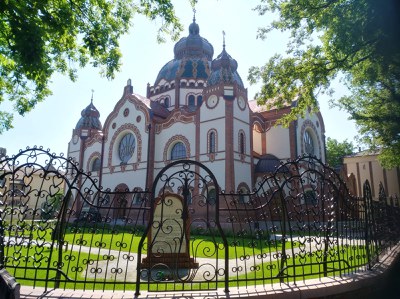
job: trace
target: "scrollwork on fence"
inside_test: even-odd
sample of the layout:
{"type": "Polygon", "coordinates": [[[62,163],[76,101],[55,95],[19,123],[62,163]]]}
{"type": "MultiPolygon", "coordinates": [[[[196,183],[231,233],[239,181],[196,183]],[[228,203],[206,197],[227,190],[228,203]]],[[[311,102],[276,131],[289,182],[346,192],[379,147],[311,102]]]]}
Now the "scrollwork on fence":
{"type": "Polygon", "coordinates": [[[103,189],[91,174],[83,172],[78,164],[67,158],[39,148],[22,150],[16,156],[3,158],[0,162],[0,267],[4,267],[22,284],[52,288],[132,290],[138,295],[143,288],[152,291],[172,291],[224,289],[248,285],[278,283],[349,274],[370,269],[378,260],[380,254],[399,241],[400,216],[398,197],[387,197],[381,184],[378,199],[373,199],[369,182],[364,183],[364,194],[361,199],[350,195],[345,184],[335,172],[315,158],[303,157],[281,164],[274,173],[266,175],[251,193],[221,191],[216,178],[206,166],[194,161],[176,161],[166,166],[154,180],[152,191],[120,185],[115,189],[103,189]]]}

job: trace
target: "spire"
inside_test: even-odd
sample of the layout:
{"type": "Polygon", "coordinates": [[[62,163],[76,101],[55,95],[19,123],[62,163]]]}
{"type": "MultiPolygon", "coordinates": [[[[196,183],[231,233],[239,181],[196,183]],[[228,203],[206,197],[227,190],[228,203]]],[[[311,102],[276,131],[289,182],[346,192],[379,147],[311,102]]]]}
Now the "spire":
{"type": "Polygon", "coordinates": [[[193,4],[193,23],[195,23],[196,19],[196,13],[195,4],[193,4]]]}
{"type": "Polygon", "coordinates": [[[83,109],[81,113],[81,117],[76,126],[75,129],[92,129],[101,130],[102,126],[100,120],[99,121],[100,116],[99,112],[93,104],[93,97],[94,91],[92,88],[92,95],[90,104],[84,109],[83,109]]]}
{"type": "Polygon", "coordinates": [[[206,85],[211,86],[223,83],[224,84],[231,84],[236,83],[243,89],[243,83],[238,73],[237,74],[237,69],[238,65],[236,60],[231,57],[226,50],[225,35],[226,37],[225,31],[222,31],[223,39],[223,49],[216,59],[213,60],[211,66],[211,72],[206,85]]]}
{"type": "Polygon", "coordinates": [[[224,30],[222,31],[223,39],[223,50],[225,50],[225,35],[226,35],[224,30]]]}

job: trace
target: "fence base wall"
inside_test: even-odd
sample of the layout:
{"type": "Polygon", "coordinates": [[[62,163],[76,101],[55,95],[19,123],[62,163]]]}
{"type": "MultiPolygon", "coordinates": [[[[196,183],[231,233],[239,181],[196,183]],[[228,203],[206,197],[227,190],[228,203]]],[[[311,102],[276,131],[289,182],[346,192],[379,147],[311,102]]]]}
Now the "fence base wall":
{"type": "Polygon", "coordinates": [[[15,279],[15,278],[10,275],[6,269],[1,269],[0,272],[0,299],[19,299],[20,297],[20,285],[15,279]]]}

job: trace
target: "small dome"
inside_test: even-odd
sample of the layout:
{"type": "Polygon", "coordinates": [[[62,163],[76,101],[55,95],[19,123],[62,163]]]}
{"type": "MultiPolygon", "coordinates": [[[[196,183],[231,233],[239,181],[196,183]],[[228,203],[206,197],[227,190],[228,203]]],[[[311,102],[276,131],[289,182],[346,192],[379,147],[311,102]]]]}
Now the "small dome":
{"type": "Polygon", "coordinates": [[[214,53],[213,46],[204,38],[199,35],[199,25],[193,19],[193,23],[189,27],[189,36],[181,38],[174,46],[174,59],[181,59],[184,57],[194,57],[198,56],[202,57],[203,56],[207,57],[207,59],[211,60],[214,53]]]}
{"type": "Polygon", "coordinates": [[[207,80],[207,79],[210,74],[210,66],[212,58],[214,52],[213,47],[208,41],[199,35],[199,26],[193,19],[193,23],[189,26],[189,36],[182,38],[175,44],[174,51],[174,59],[165,64],[159,72],[154,85],[158,85],[161,80],[163,79],[169,82],[176,78],[199,79],[207,80]]]}
{"type": "Polygon", "coordinates": [[[199,26],[197,23],[196,24],[194,19],[192,23],[189,27],[189,34],[192,35],[199,35],[199,26]]]}
{"type": "Polygon", "coordinates": [[[76,126],[75,129],[91,129],[102,130],[102,125],[99,119],[100,115],[99,111],[96,108],[93,104],[93,100],[86,108],[82,110],[81,115],[81,117],[76,126]]]}
{"type": "Polygon", "coordinates": [[[224,44],[223,50],[217,58],[212,61],[211,68],[211,73],[207,83],[208,87],[222,83],[229,84],[237,83],[240,87],[244,88],[244,86],[241,78],[237,71],[238,64],[236,60],[231,57],[226,51],[224,44]]]}

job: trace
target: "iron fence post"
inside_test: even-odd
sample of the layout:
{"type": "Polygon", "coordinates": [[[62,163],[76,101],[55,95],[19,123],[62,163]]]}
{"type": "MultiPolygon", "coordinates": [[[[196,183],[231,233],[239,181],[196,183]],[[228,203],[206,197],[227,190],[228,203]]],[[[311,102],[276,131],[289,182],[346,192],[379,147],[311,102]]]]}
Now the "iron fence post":
{"type": "Polygon", "coordinates": [[[4,228],[3,221],[1,213],[4,211],[0,210],[0,269],[4,268],[5,263],[4,260],[4,248],[5,250],[4,241],[4,228]]]}

